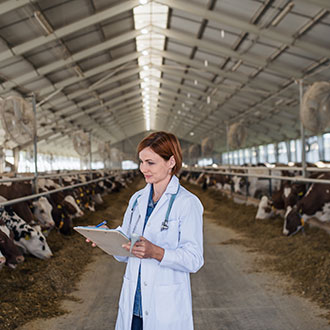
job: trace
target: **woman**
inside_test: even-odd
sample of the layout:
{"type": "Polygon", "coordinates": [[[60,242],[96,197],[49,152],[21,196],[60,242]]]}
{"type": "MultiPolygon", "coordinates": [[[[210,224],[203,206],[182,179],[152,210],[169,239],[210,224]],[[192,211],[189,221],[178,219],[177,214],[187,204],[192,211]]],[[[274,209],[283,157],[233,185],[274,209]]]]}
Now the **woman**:
{"type": "MultiPolygon", "coordinates": [[[[138,329],[151,330],[186,330],[193,329],[190,277],[189,273],[196,273],[203,266],[203,234],[202,230],[203,220],[203,207],[198,198],[180,185],[176,175],[181,168],[182,162],[181,148],[178,139],[172,134],[164,132],[155,132],[143,139],[138,146],[138,152],[140,160],[140,170],[144,176],[147,183],[146,187],[134,194],[130,199],[121,230],[130,237],[132,233],[140,234],[140,239],[132,248],[132,257],[116,257],[117,260],[127,262],[119,304],[119,309],[116,326],[118,330],[138,329]]],[[[122,247],[130,250],[130,243],[122,247]]]]}

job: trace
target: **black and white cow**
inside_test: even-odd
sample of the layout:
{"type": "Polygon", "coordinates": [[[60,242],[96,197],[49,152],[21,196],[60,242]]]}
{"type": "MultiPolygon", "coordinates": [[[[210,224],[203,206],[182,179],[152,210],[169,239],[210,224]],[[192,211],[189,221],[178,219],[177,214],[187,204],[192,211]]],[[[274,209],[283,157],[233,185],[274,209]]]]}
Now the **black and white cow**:
{"type": "MultiPolygon", "coordinates": [[[[13,232],[14,236],[14,243],[20,247],[21,247],[24,253],[29,253],[40,259],[47,259],[51,257],[52,253],[43,234],[42,235],[40,226],[35,226],[33,227],[29,225],[21,218],[14,212],[12,211],[10,207],[0,207],[0,217],[7,227],[13,232]]],[[[1,197],[0,201],[5,201],[1,197]]]]}

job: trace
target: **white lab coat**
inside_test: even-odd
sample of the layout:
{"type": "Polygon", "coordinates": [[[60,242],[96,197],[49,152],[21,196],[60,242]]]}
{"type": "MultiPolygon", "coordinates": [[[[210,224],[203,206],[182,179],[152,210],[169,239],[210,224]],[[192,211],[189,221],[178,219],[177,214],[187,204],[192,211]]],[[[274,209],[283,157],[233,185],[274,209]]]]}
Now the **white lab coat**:
{"type": "MultiPolygon", "coordinates": [[[[168,229],[161,231],[161,225],[165,217],[171,195],[177,192],[179,181],[177,177],[173,176],[164,193],[158,202],[149,219],[144,231],[143,236],[154,244],[164,248],[165,253],[161,262],[154,259],[141,259],[134,257],[116,257],[117,260],[127,262],[119,303],[119,308],[116,326],[116,330],[130,330],[132,321],[134,301],[137,283],[139,266],[141,265],[141,286],[143,321],[143,330],[193,330],[192,304],[191,296],[190,277],[189,273],[195,273],[201,268],[204,262],[203,255],[203,206],[197,197],[181,186],[173,204],[169,217],[168,229]]],[[[147,184],[145,188],[135,193],[130,200],[129,205],[124,216],[123,224],[121,229],[129,236],[137,222],[135,232],[141,235],[145,218],[151,185],[147,184]],[[129,225],[133,203],[139,195],[138,203],[133,213],[131,225],[129,225]]]]}

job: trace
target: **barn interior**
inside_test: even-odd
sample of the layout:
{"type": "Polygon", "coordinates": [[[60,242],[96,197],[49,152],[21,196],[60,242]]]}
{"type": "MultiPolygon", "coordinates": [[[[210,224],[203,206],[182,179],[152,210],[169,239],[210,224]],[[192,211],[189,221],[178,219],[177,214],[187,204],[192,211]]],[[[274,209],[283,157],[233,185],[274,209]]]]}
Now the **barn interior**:
{"type": "MultiPolygon", "coordinates": [[[[0,188],[28,178],[33,184],[33,197],[49,197],[47,192],[38,191],[37,182],[51,177],[65,182],[64,177],[85,175],[94,185],[110,179],[108,195],[102,197],[104,203],[74,220],[74,225],[98,224],[102,218],[114,218],[111,229],[120,224],[130,196],[143,185],[137,174],[139,165],[136,145],[151,132],[163,131],[173,133],[179,138],[183,154],[182,183],[202,200],[205,210],[206,259],[213,265],[193,278],[193,296],[197,297],[194,313],[196,329],[328,329],[330,316],[330,264],[328,260],[330,223],[330,210],[322,209],[322,221],[310,219],[310,228],[301,221],[296,232],[290,237],[284,236],[283,215],[273,214],[275,222],[257,222],[256,214],[261,195],[250,196],[248,183],[237,192],[232,180],[229,189],[216,190],[216,173],[239,177],[238,185],[244,184],[243,179],[258,177],[267,183],[267,196],[274,192],[271,175],[290,167],[300,179],[283,174],[291,182],[306,183],[304,193],[315,183],[330,189],[329,165],[330,161],[330,0],[14,0],[0,0],[0,174],[0,188]],[[299,296],[296,300],[259,289],[263,280],[269,286],[278,279],[244,274],[244,259],[249,260],[249,272],[274,271],[295,283],[288,290],[299,296]],[[256,266],[248,251],[271,255],[256,266]],[[207,297],[217,282],[227,284],[215,290],[215,298],[207,297]],[[239,288],[244,296],[232,295],[234,286],[239,288]],[[301,297],[311,300],[318,307],[299,301],[301,297]],[[235,272],[231,282],[224,276],[235,272]],[[248,172],[261,166],[261,172],[248,172]]],[[[26,330],[103,329],[114,328],[122,268],[85,244],[76,233],[69,237],[61,234],[61,221],[46,239],[55,255],[48,261],[40,261],[34,256],[25,256],[25,262],[14,269],[0,266],[0,328],[26,330]],[[82,308],[67,305],[76,312],[66,320],[55,319],[64,313],[60,303],[76,290],[85,273],[89,290],[77,299],[88,301],[91,290],[102,296],[101,290],[90,285],[96,273],[104,273],[104,266],[113,269],[110,278],[96,277],[105,286],[114,281],[103,295],[112,301],[108,314],[107,300],[89,321],[83,313],[92,315],[95,307],[84,304],[82,308]],[[24,292],[28,293],[30,303],[25,299],[24,292]],[[39,320],[52,317],[52,321],[39,320]],[[84,250],[84,256],[76,256],[84,250]]],[[[84,187],[84,181],[74,181],[74,188],[84,187]]],[[[0,211],[10,203],[0,199],[0,211]]]]}
{"type": "MultiPolygon", "coordinates": [[[[36,139],[41,168],[51,169],[59,167],[57,159],[64,156],[72,167],[85,168],[89,166],[89,140],[94,167],[101,167],[106,158],[109,167],[120,167],[123,160],[136,161],[136,144],[150,131],[163,130],[177,134],[182,144],[186,165],[203,158],[202,141],[207,138],[212,151],[206,155],[217,163],[237,163],[301,161],[301,141],[302,133],[300,109],[301,99],[308,88],[316,82],[327,82],[329,74],[328,32],[329,28],[329,4],[326,0],[264,1],[259,0],[235,1],[195,1],[188,6],[185,1],[40,1],[1,1],[1,41],[0,48],[2,115],[1,145],[3,170],[17,167],[18,157],[23,163],[21,171],[32,168],[34,129],[36,124],[36,139]],[[23,122],[21,112],[26,108],[23,122]],[[36,114],[34,118],[33,101],[36,114]],[[23,98],[24,106],[19,103],[23,98]]],[[[313,116],[306,113],[307,158],[311,161],[326,160],[330,157],[326,115],[314,124],[308,124],[313,116]]]]}

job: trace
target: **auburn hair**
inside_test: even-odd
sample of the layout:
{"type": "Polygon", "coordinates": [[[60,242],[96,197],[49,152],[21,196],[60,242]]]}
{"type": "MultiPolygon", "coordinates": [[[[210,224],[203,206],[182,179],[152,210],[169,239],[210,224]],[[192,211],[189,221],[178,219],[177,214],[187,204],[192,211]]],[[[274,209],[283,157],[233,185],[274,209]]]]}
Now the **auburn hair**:
{"type": "Polygon", "coordinates": [[[137,148],[137,152],[140,153],[144,148],[150,147],[151,149],[165,160],[168,161],[172,155],[174,158],[176,163],[172,170],[172,175],[177,174],[180,170],[182,166],[182,152],[180,143],[177,137],[173,134],[162,131],[158,131],[150,134],[142,140],[139,144],[137,148]]]}

